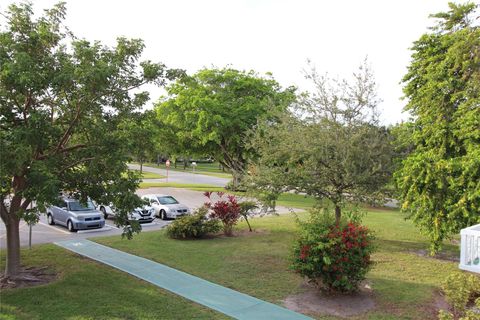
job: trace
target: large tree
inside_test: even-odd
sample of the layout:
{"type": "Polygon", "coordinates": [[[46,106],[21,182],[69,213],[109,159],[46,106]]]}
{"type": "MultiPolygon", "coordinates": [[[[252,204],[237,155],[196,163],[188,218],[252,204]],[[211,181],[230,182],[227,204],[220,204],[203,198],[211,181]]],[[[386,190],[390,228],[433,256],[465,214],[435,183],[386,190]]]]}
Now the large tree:
{"type": "MultiPolygon", "coordinates": [[[[162,65],[147,61],[139,63],[139,58],[144,47],[142,41],[119,38],[116,46],[111,49],[98,42],[93,43],[73,37],[62,24],[65,14],[65,5],[61,3],[44,13],[41,17],[34,19],[31,4],[11,5],[2,16],[3,20],[0,37],[0,216],[6,227],[7,239],[6,276],[13,277],[20,272],[20,256],[19,223],[21,219],[33,222],[38,220],[39,213],[56,200],[60,191],[69,191],[84,201],[87,196],[102,203],[113,203],[120,213],[117,223],[121,225],[127,223],[127,212],[142,202],[134,193],[139,179],[132,173],[123,174],[126,170],[126,147],[116,126],[148,100],[148,93],[138,91],[132,95],[131,90],[151,81],[161,85],[175,73],[162,65]]],[[[132,228],[126,228],[127,235],[131,235],[132,228]]]]}
{"type": "Polygon", "coordinates": [[[378,126],[376,106],[377,106],[374,77],[365,63],[354,76],[352,81],[337,81],[325,76],[320,75],[312,68],[307,77],[313,81],[315,91],[304,96],[299,103],[302,108],[293,114],[283,116],[277,123],[267,122],[263,130],[259,130],[254,143],[260,155],[255,172],[267,171],[267,176],[273,174],[279,175],[281,179],[270,179],[271,183],[279,184],[287,190],[293,190],[313,196],[318,199],[328,199],[333,205],[337,221],[339,221],[344,207],[348,203],[354,201],[372,201],[381,200],[383,195],[379,192],[391,177],[392,151],[389,135],[385,128],[378,126]]]}
{"type": "Polygon", "coordinates": [[[449,3],[450,11],[432,16],[439,19],[437,24],[430,32],[423,35],[413,45],[412,61],[404,78],[404,92],[409,101],[406,107],[413,117],[413,127],[412,141],[415,149],[402,164],[402,168],[397,172],[396,177],[402,203],[402,208],[430,238],[432,254],[440,249],[442,241],[447,237],[458,232],[461,228],[480,222],[480,200],[480,28],[478,24],[478,7],[472,3],[461,5],[449,3]]]}
{"type": "Polygon", "coordinates": [[[190,154],[202,153],[213,156],[225,167],[232,171],[234,178],[234,188],[238,183],[240,177],[244,174],[248,160],[255,156],[255,150],[248,145],[248,133],[255,129],[258,120],[269,117],[274,111],[286,109],[294,97],[293,88],[282,90],[278,83],[270,77],[261,77],[253,72],[243,72],[228,68],[224,69],[204,69],[192,76],[182,78],[167,88],[169,96],[156,106],[159,119],[174,132],[179,145],[185,148],[185,153],[190,154]]]}

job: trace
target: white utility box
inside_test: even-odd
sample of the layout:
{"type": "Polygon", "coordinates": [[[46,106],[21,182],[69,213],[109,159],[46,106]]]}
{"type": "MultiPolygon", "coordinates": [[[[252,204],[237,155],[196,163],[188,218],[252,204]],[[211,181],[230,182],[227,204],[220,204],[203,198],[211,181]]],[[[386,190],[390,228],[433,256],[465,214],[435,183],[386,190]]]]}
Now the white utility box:
{"type": "Polygon", "coordinates": [[[471,272],[480,273],[480,224],[478,224],[461,230],[461,248],[460,261],[459,268],[471,272]]]}

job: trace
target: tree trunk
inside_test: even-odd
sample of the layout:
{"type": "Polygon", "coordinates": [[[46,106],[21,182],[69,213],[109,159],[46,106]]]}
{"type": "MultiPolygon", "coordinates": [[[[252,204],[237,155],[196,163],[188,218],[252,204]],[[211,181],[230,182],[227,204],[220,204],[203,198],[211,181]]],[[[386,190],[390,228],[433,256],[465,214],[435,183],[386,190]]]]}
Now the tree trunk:
{"type": "Polygon", "coordinates": [[[239,185],[241,181],[241,173],[237,172],[236,170],[232,170],[233,180],[233,191],[237,191],[239,185]]]}
{"type": "Polygon", "coordinates": [[[10,213],[8,216],[8,222],[4,224],[6,225],[7,243],[7,254],[6,261],[5,276],[14,276],[18,274],[20,270],[20,248],[19,225],[20,219],[16,218],[15,213],[10,213]]]}
{"type": "Polygon", "coordinates": [[[143,168],[143,160],[140,160],[140,174],[142,174],[143,168]]]}
{"type": "Polygon", "coordinates": [[[336,205],[335,206],[335,214],[336,224],[339,224],[340,223],[341,215],[341,210],[340,206],[336,205]]]}

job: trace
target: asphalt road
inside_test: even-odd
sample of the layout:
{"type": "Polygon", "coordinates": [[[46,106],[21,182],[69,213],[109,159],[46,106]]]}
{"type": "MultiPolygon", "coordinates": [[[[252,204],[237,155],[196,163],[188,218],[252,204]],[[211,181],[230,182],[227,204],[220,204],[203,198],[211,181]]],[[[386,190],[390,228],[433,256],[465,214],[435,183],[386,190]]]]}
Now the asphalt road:
{"type": "MultiPolygon", "coordinates": [[[[169,170],[168,177],[168,182],[175,183],[198,184],[207,184],[220,187],[223,187],[231,180],[227,178],[216,177],[199,174],[169,170]]],[[[166,169],[143,166],[143,171],[148,172],[157,173],[166,176],[167,174],[166,169]]],[[[152,181],[166,182],[166,179],[144,179],[145,182],[154,182],[152,181]]],[[[130,164],[127,166],[131,169],[139,170],[141,166],[134,164],[130,164]]]]}

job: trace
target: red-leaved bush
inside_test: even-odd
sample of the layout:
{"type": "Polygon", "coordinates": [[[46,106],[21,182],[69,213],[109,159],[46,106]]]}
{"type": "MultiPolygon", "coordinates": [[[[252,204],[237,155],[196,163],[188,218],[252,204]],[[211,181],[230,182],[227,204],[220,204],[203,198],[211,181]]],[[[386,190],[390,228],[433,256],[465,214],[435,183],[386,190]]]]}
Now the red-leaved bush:
{"type": "Polygon", "coordinates": [[[330,290],[345,292],[357,291],[359,285],[364,279],[372,264],[370,257],[373,250],[372,242],[373,236],[366,227],[353,222],[343,222],[336,224],[333,216],[313,212],[309,221],[300,223],[300,235],[294,247],[294,255],[292,268],[297,272],[306,277],[311,281],[323,286],[330,290]]]}
{"type": "MultiPolygon", "coordinates": [[[[228,195],[226,200],[223,199],[224,192],[218,192],[217,195],[219,196],[220,200],[212,204],[211,201],[206,203],[205,202],[205,206],[211,210],[210,216],[215,219],[220,220],[223,226],[224,235],[231,236],[233,232],[233,227],[238,221],[241,215],[241,209],[235,196],[231,195],[228,195]]],[[[210,201],[211,199],[212,192],[205,192],[204,194],[210,201]]]]}

